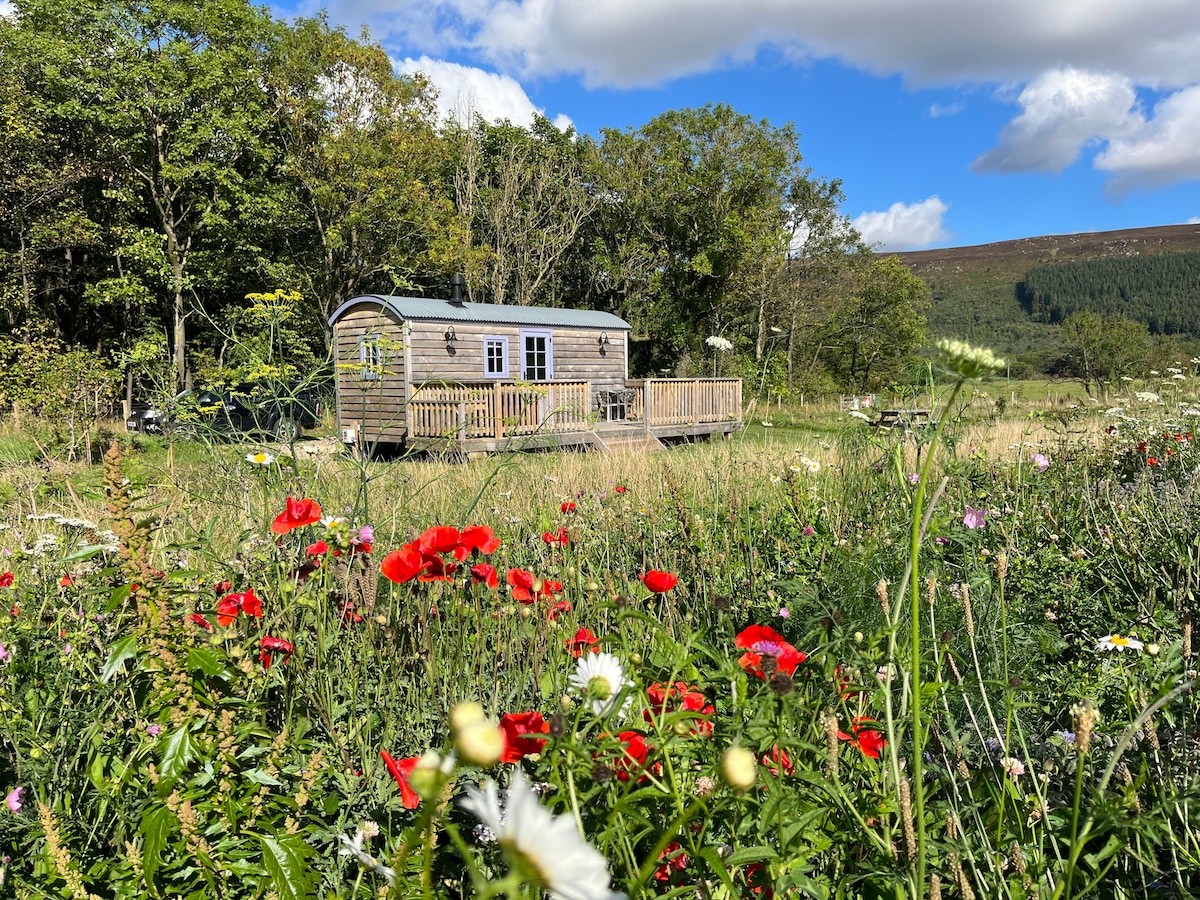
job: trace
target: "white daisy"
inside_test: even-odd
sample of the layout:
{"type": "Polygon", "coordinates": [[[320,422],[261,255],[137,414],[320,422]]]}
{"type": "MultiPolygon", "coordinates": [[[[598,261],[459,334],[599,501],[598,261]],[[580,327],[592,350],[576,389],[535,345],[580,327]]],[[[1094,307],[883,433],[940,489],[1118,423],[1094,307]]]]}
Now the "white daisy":
{"type": "Polygon", "coordinates": [[[581,837],[570,816],[555,817],[540,805],[518,766],[514,771],[511,784],[502,798],[494,781],[488,781],[483,789],[469,785],[462,806],[477,816],[483,826],[494,835],[515,871],[528,874],[558,900],[615,900],[622,895],[610,891],[610,877],[604,857],[581,837]]]}
{"type": "Polygon", "coordinates": [[[251,464],[265,467],[270,465],[275,461],[275,457],[270,452],[260,451],[259,452],[247,454],[245,458],[251,464]]]}
{"type": "Polygon", "coordinates": [[[1102,637],[1098,642],[1096,649],[1103,651],[1110,651],[1115,650],[1122,653],[1126,650],[1141,650],[1145,647],[1142,641],[1116,634],[1102,637]]]}
{"type": "MultiPolygon", "coordinates": [[[[625,677],[620,660],[615,655],[605,652],[590,654],[584,654],[578,659],[576,671],[569,678],[570,683],[584,700],[589,701],[592,712],[598,716],[607,715],[614,707],[623,688],[633,684],[625,677]]],[[[632,700],[631,696],[626,699],[621,711],[624,712],[632,700]]]]}
{"type": "Polygon", "coordinates": [[[339,836],[339,841],[342,845],[338,852],[338,856],[352,856],[365,868],[381,876],[391,885],[395,883],[395,871],[391,868],[386,866],[363,849],[364,831],[360,827],[352,840],[343,834],[339,836]]]}
{"type": "Polygon", "coordinates": [[[319,521],[319,523],[329,529],[335,528],[343,524],[347,521],[344,517],[332,516],[324,516],[319,521]]]}

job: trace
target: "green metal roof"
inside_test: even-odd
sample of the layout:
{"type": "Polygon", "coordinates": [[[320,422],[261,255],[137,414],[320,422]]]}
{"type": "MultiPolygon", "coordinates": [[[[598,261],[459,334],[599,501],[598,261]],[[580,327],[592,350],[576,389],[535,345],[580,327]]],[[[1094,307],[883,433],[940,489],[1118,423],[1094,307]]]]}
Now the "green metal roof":
{"type": "Polygon", "coordinates": [[[473,323],[522,326],[526,325],[572,327],[614,330],[631,330],[631,326],[622,319],[612,314],[601,311],[463,302],[457,305],[443,299],[399,296],[367,295],[352,299],[343,304],[330,316],[329,324],[333,325],[348,309],[359,305],[370,304],[387,307],[402,320],[473,323]]]}

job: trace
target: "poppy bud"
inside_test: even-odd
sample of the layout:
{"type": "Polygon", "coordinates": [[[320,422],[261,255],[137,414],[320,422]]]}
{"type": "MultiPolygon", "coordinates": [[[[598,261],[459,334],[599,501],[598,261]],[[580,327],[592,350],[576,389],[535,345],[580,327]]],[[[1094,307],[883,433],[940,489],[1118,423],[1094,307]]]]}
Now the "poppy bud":
{"type": "Polygon", "coordinates": [[[457,705],[451,710],[450,717],[451,730],[456,749],[464,760],[471,764],[483,767],[496,765],[504,751],[504,737],[499,727],[488,720],[481,705],[475,702],[465,702],[457,705]]]}
{"type": "Polygon", "coordinates": [[[728,785],[738,791],[746,791],[755,785],[757,774],[757,761],[753,752],[743,747],[735,746],[728,749],[721,759],[720,768],[722,776],[728,785]]]}

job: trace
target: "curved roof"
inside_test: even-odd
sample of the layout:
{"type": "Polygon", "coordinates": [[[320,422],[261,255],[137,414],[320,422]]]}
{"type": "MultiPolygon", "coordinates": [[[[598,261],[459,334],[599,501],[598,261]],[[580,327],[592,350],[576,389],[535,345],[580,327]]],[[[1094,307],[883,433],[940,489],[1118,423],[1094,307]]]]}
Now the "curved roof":
{"type": "Polygon", "coordinates": [[[443,299],[377,295],[365,295],[348,300],[332,313],[328,321],[331,326],[350,308],[365,304],[385,307],[402,320],[476,323],[504,325],[528,325],[631,330],[631,326],[618,316],[602,311],[464,302],[455,304],[443,299]]]}

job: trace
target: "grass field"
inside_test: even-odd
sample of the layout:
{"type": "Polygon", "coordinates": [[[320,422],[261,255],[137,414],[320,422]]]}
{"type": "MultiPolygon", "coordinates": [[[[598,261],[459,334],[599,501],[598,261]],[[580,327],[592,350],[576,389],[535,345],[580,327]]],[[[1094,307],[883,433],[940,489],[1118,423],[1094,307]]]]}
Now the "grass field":
{"type": "Polygon", "coordinates": [[[468,463],[431,460],[358,461],[347,454],[292,454],[293,448],[122,440],[100,466],[55,461],[52,437],[29,432],[0,434],[4,613],[0,610],[1,897],[612,897],[1192,897],[1200,888],[1200,731],[1191,630],[1200,588],[1200,538],[1193,529],[1199,452],[1174,407],[1129,399],[1119,414],[1036,385],[989,383],[965,383],[933,403],[936,426],[911,434],[877,431],[829,404],[757,412],[734,439],[649,454],[517,454],[468,463]]]}

